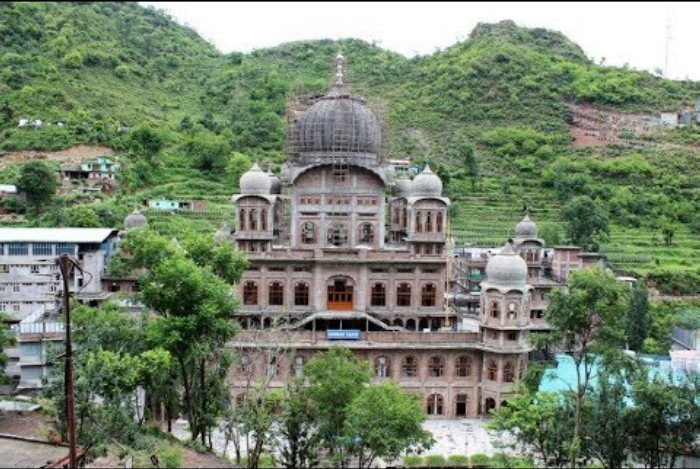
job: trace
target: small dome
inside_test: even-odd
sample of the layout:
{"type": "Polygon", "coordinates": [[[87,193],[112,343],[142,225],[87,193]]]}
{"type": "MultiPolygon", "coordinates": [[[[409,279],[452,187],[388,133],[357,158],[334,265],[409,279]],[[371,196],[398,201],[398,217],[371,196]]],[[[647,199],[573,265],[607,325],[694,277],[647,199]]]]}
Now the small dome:
{"type": "Polygon", "coordinates": [[[499,253],[489,259],[486,266],[487,281],[493,284],[505,286],[522,286],[526,284],[527,270],[527,266],[525,261],[519,256],[514,251],[508,242],[499,253]]]}
{"type": "Polygon", "coordinates": [[[407,197],[412,195],[413,191],[413,185],[411,180],[403,178],[402,179],[396,179],[395,194],[396,197],[407,197]]]}
{"type": "Polygon", "coordinates": [[[214,236],[214,240],[216,243],[220,243],[225,241],[229,238],[231,231],[225,223],[215,234],[214,236]]]}
{"type": "Polygon", "coordinates": [[[537,227],[536,223],[531,220],[527,214],[516,226],[515,231],[515,237],[520,238],[537,238],[537,227]]]}
{"type": "Polygon", "coordinates": [[[148,222],[146,217],[137,209],[136,209],[124,218],[124,226],[127,230],[147,225],[148,222]]]}
{"type": "Polygon", "coordinates": [[[269,176],[261,170],[257,164],[254,164],[252,168],[241,176],[239,186],[241,194],[252,195],[265,195],[270,193],[272,182],[269,176]]]}
{"type": "Polygon", "coordinates": [[[413,195],[418,196],[433,196],[440,197],[442,193],[442,183],[439,177],[431,171],[431,170],[427,164],[423,171],[414,178],[412,182],[413,195]]]}
{"type": "Polygon", "coordinates": [[[270,193],[273,194],[280,194],[281,190],[281,182],[280,180],[272,171],[268,170],[267,174],[270,179],[271,183],[270,193]]]}

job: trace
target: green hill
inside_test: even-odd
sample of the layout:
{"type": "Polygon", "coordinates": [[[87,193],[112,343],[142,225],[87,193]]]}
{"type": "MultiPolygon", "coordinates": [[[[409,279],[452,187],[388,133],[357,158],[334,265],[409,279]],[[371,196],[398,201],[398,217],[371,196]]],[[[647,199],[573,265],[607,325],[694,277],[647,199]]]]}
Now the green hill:
{"type": "MultiPolygon", "coordinates": [[[[634,137],[607,147],[572,148],[567,122],[571,119],[568,102],[585,102],[609,111],[647,113],[676,111],[700,98],[700,83],[665,80],[643,71],[595,65],[577,45],[556,31],[522,28],[509,21],[478,25],[467,40],[430,55],[410,59],[359,40],[294,42],[246,53],[221,54],[191,30],[176,23],[161,12],[131,3],[11,3],[0,3],[0,151],[59,149],[82,143],[107,145],[121,153],[120,192],[90,206],[103,223],[116,223],[140,198],[150,196],[209,198],[212,211],[200,219],[158,216],[158,226],[165,230],[194,223],[212,231],[229,210],[227,196],[235,191],[239,173],[251,159],[279,164],[284,158],[284,110],[288,95],[321,92],[328,86],[330,61],[340,48],[348,60],[351,89],[382,105],[387,128],[387,155],[431,162],[447,180],[446,191],[454,202],[452,227],[459,242],[500,243],[507,237],[526,203],[553,241],[561,224],[559,207],[575,195],[588,195],[597,200],[614,221],[611,238],[602,245],[618,270],[659,279],[667,290],[690,292],[700,290],[700,269],[694,259],[700,247],[700,132],[696,126],[634,137]],[[473,146],[479,162],[479,177],[472,181],[465,166],[464,152],[473,146]],[[162,140],[162,149],[152,154],[139,154],[139,138],[162,140]],[[43,127],[16,127],[20,118],[44,121],[43,127]],[[672,244],[663,243],[662,225],[675,231],[672,244]]],[[[58,197],[48,214],[29,218],[28,224],[60,224],[60,215],[73,213],[83,197],[58,197]]],[[[9,164],[0,174],[0,183],[14,183],[18,169],[9,164]]]]}

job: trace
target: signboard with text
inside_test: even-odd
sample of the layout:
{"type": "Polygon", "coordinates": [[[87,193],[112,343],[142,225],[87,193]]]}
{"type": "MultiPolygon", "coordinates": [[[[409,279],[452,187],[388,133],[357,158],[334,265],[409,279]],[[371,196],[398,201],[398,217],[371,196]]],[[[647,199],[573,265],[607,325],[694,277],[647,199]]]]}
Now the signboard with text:
{"type": "Polygon", "coordinates": [[[344,329],[342,330],[327,330],[327,340],[361,340],[361,330],[357,329],[344,329]]]}

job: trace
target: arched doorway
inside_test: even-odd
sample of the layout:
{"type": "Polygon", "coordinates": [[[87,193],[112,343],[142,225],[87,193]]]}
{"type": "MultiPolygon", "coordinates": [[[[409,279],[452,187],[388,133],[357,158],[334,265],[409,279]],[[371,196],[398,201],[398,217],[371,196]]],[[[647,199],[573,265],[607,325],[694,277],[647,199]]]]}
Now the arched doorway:
{"type": "Polygon", "coordinates": [[[327,306],[328,310],[353,310],[353,287],[347,279],[341,278],[331,279],[331,283],[327,285],[327,306]]]}
{"type": "Polygon", "coordinates": [[[415,331],[416,329],[416,321],[413,319],[407,319],[405,328],[411,331],[415,331]]]}
{"type": "Polygon", "coordinates": [[[485,413],[489,415],[496,406],[496,401],[492,398],[487,398],[485,401],[485,413]]]}

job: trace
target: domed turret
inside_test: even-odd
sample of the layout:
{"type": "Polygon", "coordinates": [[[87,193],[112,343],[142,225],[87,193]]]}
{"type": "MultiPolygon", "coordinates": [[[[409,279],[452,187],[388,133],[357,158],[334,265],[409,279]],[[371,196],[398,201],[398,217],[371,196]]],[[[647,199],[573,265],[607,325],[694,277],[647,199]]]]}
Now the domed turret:
{"type": "Polygon", "coordinates": [[[279,178],[270,170],[268,170],[267,174],[270,179],[271,183],[270,193],[273,194],[280,194],[281,190],[281,182],[279,178]]]}
{"type": "Polygon", "coordinates": [[[525,261],[519,256],[515,252],[512,248],[510,243],[507,243],[498,254],[490,258],[487,263],[486,268],[487,282],[492,284],[504,286],[522,286],[526,284],[527,270],[527,266],[525,261]]]}
{"type": "Polygon", "coordinates": [[[411,180],[403,178],[402,179],[396,179],[395,194],[396,197],[408,197],[412,195],[413,191],[413,185],[411,180]]]}
{"type": "Polygon", "coordinates": [[[381,143],[381,129],[377,118],[362,99],[350,96],[347,86],[346,61],[339,53],[335,60],[335,71],[334,80],[330,91],[304,111],[297,121],[299,158],[306,163],[315,163],[324,158],[342,157],[346,162],[352,164],[375,165],[379,163],[378,155],[381,143]]]}
{"type": "Polygon", "coordinates": [[[524,218],[516,225],[515,232],[515,238],[537,238],[537,224],[530,219],[527,213],[524,218]]]}
{"type": "Polygon", "coordinates": [[[241,176],[239,186],[241,194],[248,195],[265,195],[270,194],[272,183],[271,179],[267,174],[262,171],[256,163],[252,167],[252,168],[241,176]]]}
{"type": "Polygon", "coordinates": [[[440,197],[442,193],[442,183],[439,177],[431,171],[431,170],[427,164],[423,171],[414,178],[412,182],[412,191],[414,196],[427,196],[440,197]]]}
{"type": "Polygon", "coordinates": [[[147,225],[148,222],[146,217],[137,209],[136,209],[124,218],[124,226],[126,230],[129,230],[135,228],[141,227],[147,225]]]}

